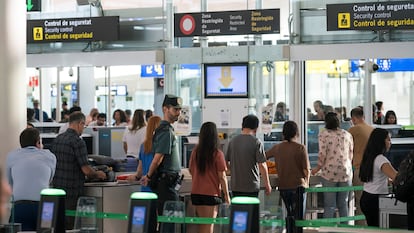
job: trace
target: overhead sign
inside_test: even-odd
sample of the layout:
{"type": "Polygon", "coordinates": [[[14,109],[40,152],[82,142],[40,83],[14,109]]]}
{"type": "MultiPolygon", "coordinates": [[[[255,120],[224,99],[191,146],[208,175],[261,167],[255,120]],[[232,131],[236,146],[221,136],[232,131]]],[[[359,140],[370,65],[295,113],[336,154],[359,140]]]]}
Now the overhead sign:
{"type": "Polygon", "coordinates": [[[232,11],[218,12],[188,13],[174,14],[175,37],[212,36],[223,35],[259,34],[274,34],[280,32],[280,9],[266,9],[262,10],[232,11]]]}
{"type": "Polygon", "coordinates": [[[36,11],[41,11],[41,0],[26,0],[26,4],[27,12],[36,11]]]}
{"type": "Polygon", "coordinates": [[[387,30],[392,29],[397,30],[410,30],[414,29],[414,1],[390,1],[386,2],[371,2],[347,4],[327,4],[327,31],[346,30],[387,30]]]}
{"type": "Polygon", "coordinates": [[[119,39],[119,16],[108,16],[106,17],[74,18],[53,19],[31,20],[27,20],[27,43],[63,42],[101,41],[115,41],[119,39]]]}
{"type": "Polygon", "coordinates": [[[160,64],[161,65],[141,65],[141,77],[164,77],[164,65],[160,64]]]}

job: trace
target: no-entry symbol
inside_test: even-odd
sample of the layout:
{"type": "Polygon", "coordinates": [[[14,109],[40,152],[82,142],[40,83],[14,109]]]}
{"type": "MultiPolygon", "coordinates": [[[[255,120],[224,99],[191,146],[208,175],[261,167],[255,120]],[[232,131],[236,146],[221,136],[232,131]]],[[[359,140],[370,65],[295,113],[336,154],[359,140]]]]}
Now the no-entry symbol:
{"type": "Polygon", "coordinates": [[[188,35],[192,34],[194,31],[196,26],[195,24],[195,20],[192,15],[187,14],[183,16],[180,21],[180,30],[183,34],[188,35]]]}

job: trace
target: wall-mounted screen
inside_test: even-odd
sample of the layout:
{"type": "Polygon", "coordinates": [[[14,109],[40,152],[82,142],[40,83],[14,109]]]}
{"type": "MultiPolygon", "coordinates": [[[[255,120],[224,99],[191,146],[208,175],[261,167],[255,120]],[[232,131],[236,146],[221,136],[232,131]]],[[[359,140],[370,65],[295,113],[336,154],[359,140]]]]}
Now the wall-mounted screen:
{"type": "Polygon", "coordinates": [[[127,94],[127,86],[125,85],[117,85],[116,88],[116,95],[119,96],[126,96],[127,94]]]}
{"type": "MultiPolygon", "coordinates": [[[[116,96],[126,96],[128,95],[127,86],[125,85],[118,85],[114,86],[111,86],[111,95],[116,96]]],[[[108,89],[106,86],[98,85],[100,86],[96,86],[96,95],[100,96],[103,95],[107,95],[108,91],[108,89]]]]}
{"type": "Polygon", "coordinates": [[[204,64],[204,90],[205,88],[204,97],[207,98],[248,98],[248,73],[248,63],[225,63],[221,64],[204,64]]]}

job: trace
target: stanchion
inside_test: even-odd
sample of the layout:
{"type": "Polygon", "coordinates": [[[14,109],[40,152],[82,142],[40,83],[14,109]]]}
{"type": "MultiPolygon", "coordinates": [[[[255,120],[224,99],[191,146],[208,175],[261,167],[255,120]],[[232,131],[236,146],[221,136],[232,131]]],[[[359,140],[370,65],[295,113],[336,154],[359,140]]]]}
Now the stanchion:
{"type": "Polygon", "coordinates": [[[37,224],[37,233],[51,232],[58,233],[65,233],[65,204],[66,192],[61,189],[54,189],[43,189],[40,194],[41,196],[39,204],[39,208],[37,224]]]}
{"type": "MultiPolygon", "coordinates": [[[[304,198],[305,188],[301,186],[300,185],[297,189],[296,194],[297,192],[297,202],[296,206],[297,206],[295,215],[295,221],[298,220],[303,220],[304,210],[304,198]]],[[[303,233],[303,227],[299,226],[299,227],[295,225],[295,232],[298,233],[303,233]]]]}
{"type": "Polygon", "coordinates": [[[157,226],[157,201],[158,197],[155,193],[145,192],[136,192],[131,194],[130,204],[130,208],[128,220],[128,232],[138,233],[151,232],[156,232],[157,226]]]}
{"type": "Polygon", "coordinates": [[[259,232],[259,211],[260,199],[253,197],[234,197],[231,202],[231,207],[230,222],[229,233],[242,233],[259,232]]]}

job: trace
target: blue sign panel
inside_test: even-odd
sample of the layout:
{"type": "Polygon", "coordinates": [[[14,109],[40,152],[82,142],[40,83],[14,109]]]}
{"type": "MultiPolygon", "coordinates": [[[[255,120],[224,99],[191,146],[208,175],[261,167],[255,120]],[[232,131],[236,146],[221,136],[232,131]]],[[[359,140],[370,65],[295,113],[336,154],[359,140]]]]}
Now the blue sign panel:
{"type": "MultiPolygon", "coordinates": [[[[380,68],[376,71],[379,72],[399,72],[410,71],[414,71],[414,59],[374,59],[374,63],[376,63],[379,67],[380,68]]],[[[358,60],[350,60],[350,73],[359,73],[360,71],[360,61],[358,60]]],[[[365,62],[361,62],[362,65],[365,62]]]]}
{"type": "Polygon", "coordinates": [[[200,65],[198,64],[182,64],[181,67],[181,69],[187,69],[196,70],[200,70],[200,65]]]}
{"type": "Polygon", "coordinates": [[[414,59],[376,59],[374,63],[378,64],[379,68],[376,72],[397,72],[410,71],[414,71],[414,59]]]}
{"type": "Polygon", "coordinates": [[[141,77],[164,77],[164,65],[141,65],[141,77]]]}

